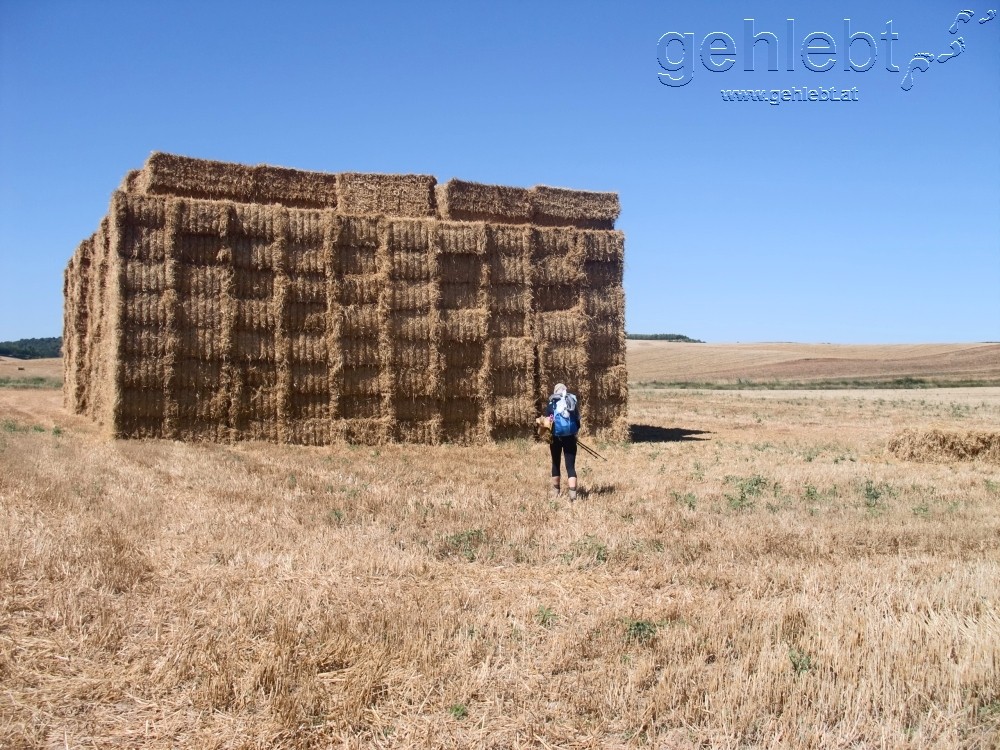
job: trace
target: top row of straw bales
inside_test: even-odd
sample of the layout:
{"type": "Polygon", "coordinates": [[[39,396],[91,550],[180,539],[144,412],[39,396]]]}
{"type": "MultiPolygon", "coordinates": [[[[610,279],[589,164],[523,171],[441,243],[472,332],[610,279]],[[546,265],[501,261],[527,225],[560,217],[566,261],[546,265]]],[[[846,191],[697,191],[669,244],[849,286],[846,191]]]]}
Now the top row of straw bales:
{"type": "Polygon", "coordinates": [[[122,187],[126,192],[265,204],[275,204],[297,208],[328,208],[347,215],[376,215],[413,218],[436,217],[444,220],[573,227],[595,229],[613,229],[621,210],[617,193],[582,191],[543,186],[528,188],[483,184],[453,179],[440,185],[434,176],[360,173],[323,173],[263,165],[253,166],[198,159],[163,153],[153,153],[143,169],[129,172],[122,187]]]}

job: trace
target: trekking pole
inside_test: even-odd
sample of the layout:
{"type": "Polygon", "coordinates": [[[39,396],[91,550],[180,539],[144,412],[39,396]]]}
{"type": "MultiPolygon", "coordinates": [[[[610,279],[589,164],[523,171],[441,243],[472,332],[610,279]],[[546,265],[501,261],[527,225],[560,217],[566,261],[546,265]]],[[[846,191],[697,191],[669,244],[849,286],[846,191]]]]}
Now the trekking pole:
{"type": "Polygon", "coordinates": [[[594,456],[603,460],[607,461],[607,459],[598,453],[593,449],[589,446],[582,442],[581,440],[577,439],[577,444],[590,454],[594,456]]]}

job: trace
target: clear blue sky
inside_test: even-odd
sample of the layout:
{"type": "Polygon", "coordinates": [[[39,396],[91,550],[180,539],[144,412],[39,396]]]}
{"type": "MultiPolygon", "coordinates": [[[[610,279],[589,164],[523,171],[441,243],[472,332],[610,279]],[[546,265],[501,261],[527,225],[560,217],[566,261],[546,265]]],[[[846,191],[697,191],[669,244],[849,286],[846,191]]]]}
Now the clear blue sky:
{"type": "MultiPolygon", "coordinates": [[[[62,271],[77,243],[95,229],[123,175],[156,150],[209,158],[328,171],[412,172],[515,185],[545,184],[620,192],[626,244],[627,328],[633,332],[678,332],[710,341],[945,342],[1000,340],[1000,18],[980,25],[990,5],[940,2],[754,2],[516,3],[148,2],[0,0],[0,340],[55,335],[61,331],[62,271]],[[857,89],[857,102],[724,102],[721,90],[814,88],[857,89]],[[844,19],[876,40],[877,59],[869,71],[843,71],[844,19]],[[657,41],[667,32],[692,33],[691,50],[670,42],[668,56],[694,75],[684,87],[661,85],[657,41]],[[837,46],[835,67],[826,73],[807,70],[798,53],[810,32],[827,32],[837,46]],[[744,17],[777,36],[779,71],[769,71],[765,44],[757,45],[754,72],[744,72],[744,17]],[[707,70],[698,53],[705,34],[727,32],[736,45],[735,65],[721,73],[707,70]],[[914,53],[950,54],[959,35],[966,48],[916,74],[909,92],[899,87],[914,53]],[[886,43],[879,39],[890,19],[897,38],[890,49],[900,72],[887,72],[886,43]],[[787,71],[788,18],[795,18],[794,71],[787,71]],[[974,9],[974,17],[950,35],[949,28],[962,9],[974,9]]],[[[859,37],[851,54],[858,67],[866,63],[869,44],[859,37]]]]}

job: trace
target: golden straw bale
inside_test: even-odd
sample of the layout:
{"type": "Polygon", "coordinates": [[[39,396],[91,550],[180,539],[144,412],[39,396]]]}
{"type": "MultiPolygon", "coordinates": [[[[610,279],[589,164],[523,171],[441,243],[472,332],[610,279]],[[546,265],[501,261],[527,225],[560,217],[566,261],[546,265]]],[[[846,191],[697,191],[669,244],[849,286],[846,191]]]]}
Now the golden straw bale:
{"type": "Polygon", "coordinates": [[[438,213],[443,219],[459,221],[481,221],[508,224],[530,223],[532,216],[532,206],[529,190],[522,188],[483,184],[452,179],[436,188],[438,213]]]}
{"type": "Polygon", "coordinates": [[[446,346],[442,347],[439,353],[445,368],[481,368],[486,354],[486,346],[484,341],[467,341],[465,342],[449,342],[446,346]]]}
{"type": "Polygon", "coordinates": [[[490,374],[491,392],[496,396],[504,396],[511,397],[523,394],[530,394],[533,388],[533,375],[530,369],[526,367],[520,368],[508,368],[494,369],[490,374]]]}
{"type": "Polygon", "coordinates": [[[359,173],[339,173],[337,177],[338,209],[341,213],[351,215],[381,215],[391,217],[431,217],[435,215],[434,187],[437,180],[432,176],[420,175],[367,174],[359,173]]]}
{"type": "Polygon", "coordinates": [[[581,191],[543,186],[534,186],[530,191],[533,223],[543,226],[571,226],[596,229],[612,229],[621,211],[617,193],[581,191]]]}
{"type": "Polygon", "coordinates": [[[140,227],[152,229],[160,229],[165,225],[166,199],[161,196],[150,196],[129,192],[123,196],[126,203],[127,217],[127,227],[140,227]]]}
{"type": "Polygon", "coordinates": [[[381,225],[383,233],[380,239],[393,253],[421,253],[426,254],[437,239],[437,222],[431,219],[413,219],[397,218],[384,220],[381,225]]]}
{"type": "Polygon", "coordinates": [[[590,395],[602,401],[609,400],[619,400],[625,396],[628,390],[627,369],[625,365],[621,364],[608,367],[597,372],[595,379],[594,393],[590,395]]]}
{"type": "Polygon", "coordinates": [[[539,312],[561,311],[577,309],[582,295],[585,300],[588,295],[583,294],[580,285],[573,283],[559,283],[561,284],[543,285],[535,286],[533,290],[533,300],[535,309],[539,312]]]}
{"type": "Polygon", "coordinates": [[[536,319],[536,340],[545,344],[558,342],[575,343],[583,343],[587,334],[587,323],[579,307],[571,310],[543,312],[538,313],[536,319]]]}
{"type": "Polygon", "coordinates": [[[229,199],[245,202],[254,202],[254,187],[253,168],[245,165],[194,158],[157,152],[153,152],[148,158],[140,176],[133,183],[136,189],[147,194],[216,199],[229,199]]]}
{"type": "MultiPolygon", "coordinates": [[[[443,375],[443,386],[448,398],[459,397],[474,397],[481,391],[480,368],[473,366],[458,366],[445,368],[443,375]]],[[[423,373],[414,373],[414,378],[425,379],[423,373]]]]}
{"type": "Polygon", "coordinates": [[[306,171],[266,165],[259,165],[252,168],[253,192],[253,201],[266,204],[278,204],[290,207],[306,208],[313,207],[320,208],[324,207],[337,208],[337,180],[335,174],[306,171]]]}
{"type": "Polygon", "coordinates": [[[581,230],[577,235],[584,262],[591,262],[624,263],[624,233],[616,230],[605,231],[595,230],[581,230]]]}
{"type": "MultiPolygon", "coordinates": [[[[430,372],[426,370],[400,368],[394,372],[395,382],[395,391],[402,396],[413,397],[438,397],[439,383],[437,378],[430,377],[430,372]]],[[[453,392],[448,390],[449,396],[453,392]]]]}
{"type": "Polygon", "coordinates": [[[957,461],[980,460],[989,463],[1000,464],[1000,432],[976,431],[950,431],[938,429],[919,430],[907,429],[894,435],[888,442],[888,452],[898,458],[915,462],[946,463],[957,461]]]}
{"type": "Polygon", "coordinates": [[[522,425],[529,428],[537,415],[535,400],[525,395],[512,396],[514,397],[502,396],[495,398],[493,402],[494,424],[501,427],[503,426],[522,425]]]}
{"type": "Polygon", "coordinates": [[[127,189],[131,191],[216,200],[232,200],[246,203],[279,204],[291,207],[337,207],[337,175],[305,171],[265,165],[251,166],[207,160],[154,152],[148,159],[142,172],[126,182],[127,189]]]}
{"type": "Polygon", "coordinates": [[[439,286],[439,292],[442,309],[448,309],[452,310],[474,308],[479,302],[480,285],[475,282],[442,282],[439,286]]]}
{"type": "Polygon", "coordinates": [[[437,240],[440,251],[447,254],[456,254],[483,255],[487,249],[487,225],[481,222],[443,222],[437,222],[437,240]]]}
{"type": "Polygon", "coordinates": [[[411,341],[424,341],[428,342],[437,337],[437,331],[430,318],[426,313],[420,312],[401,311],[391,317],[390,323],[392,335],[395,338],[411,341]]]}
{"type": "Polygon", "coordinates": [[[531,369],[534,360],[535,350],[533,340],[526,338],[502,338],[493,341],[493,360],[498,368],[513,369],[531,369]]]}
{"type": "Polygon", "coordinates": [[[397,421],[394,433],[396,440],[402,442],[436,445],[442,441],[443,433],[443,426],[440,417],[418,421],[397,421]]]}
{"type": "Polygon", "coordinates": [[[528,314],[524,312],[491,312],[488,320],[489,326],[489,331],[488,335],[492,338],[511,337],[524,337],[529,335],[528,314]]]}
{"type": "Polygon", "coordinates": [[[479,309],[457,309],[442,311],[441,325],[442,329],[442,336],[446,341],[459,342],[480,341],[485,339],[488,333],[488,318],[487,311],[479,309]]]}
{"type": "Polygon", "coordinates": [[[444,254],[437,258],[438,277],[441,284],[462,283],[480,285],[483,281],[483,260],[481,256],[469,254],[444,254]]]}
{"type": "Polygon", "coordinates": [[[583,266],[583,273],[586,287],[593,293],[599,293],[609,288],[619,288],[623,282],[624,264],[619,261],[587,261],[583,266]]]}
{"type": "Polygon", "coordinates": [[[430,283],[415,283],[406,285],[394,286],[387,290],[387,302],[390,310],[421,310],[425,311],[430,308],[432,299],[432,289],[430,283]]]}

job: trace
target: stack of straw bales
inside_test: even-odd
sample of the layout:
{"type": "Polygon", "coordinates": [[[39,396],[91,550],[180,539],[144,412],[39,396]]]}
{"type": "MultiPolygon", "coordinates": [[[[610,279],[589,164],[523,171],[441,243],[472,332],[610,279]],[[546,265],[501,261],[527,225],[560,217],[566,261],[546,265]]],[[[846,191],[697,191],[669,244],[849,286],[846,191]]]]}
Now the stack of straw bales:
{"type": "Polygon", "coordinates": [[[619,210],[617,195],[538,187],[527,189],[453,181],[440,185],[430,176],[314,173],[266,166],[252,167],[155,153],[140,171],[127,174],[97,232],[78,247],[65,272],[65,398],[67,407],[107,425],[115,436],[219,441],[256,440],[299,443],[474,442],[528,435],[553,383],[564,382],[579,394],[585,432],[613,440],[627,440],[622,233],[612,229],[619,210]]]}

